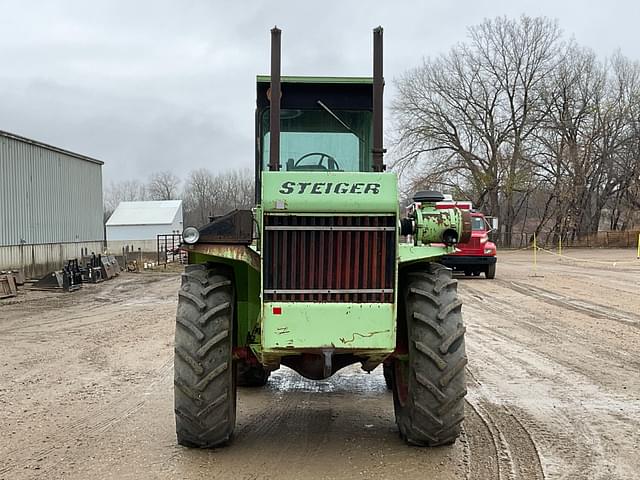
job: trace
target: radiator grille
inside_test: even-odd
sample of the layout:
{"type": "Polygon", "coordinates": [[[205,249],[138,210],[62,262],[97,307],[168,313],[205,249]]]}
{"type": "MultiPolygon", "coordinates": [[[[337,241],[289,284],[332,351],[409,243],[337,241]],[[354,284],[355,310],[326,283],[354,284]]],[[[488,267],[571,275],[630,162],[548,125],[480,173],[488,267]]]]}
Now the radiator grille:
{"type": "Polygon", "coordinates": [[[346,302],[359,303],[392,303],[395,269],[396,216],[333,216],[329,217],[264,215],[263,262],[264,301],[346,302]]]}

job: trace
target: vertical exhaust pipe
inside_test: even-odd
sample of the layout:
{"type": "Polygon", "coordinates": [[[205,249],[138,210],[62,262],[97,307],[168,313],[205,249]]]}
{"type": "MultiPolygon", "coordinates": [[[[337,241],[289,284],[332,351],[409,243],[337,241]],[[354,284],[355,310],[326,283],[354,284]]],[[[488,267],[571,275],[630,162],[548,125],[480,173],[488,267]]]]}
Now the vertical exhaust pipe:
{"type": "Polygon", "coordinates": [[[372,152],[373,168],[374,172],[382,172],[386,168],[383,161],[383,156],[386,151],[383,146],[383,91],[384,87],[383,68],[383,28],[380,26],[373,30],[373,38],[374,42],[373,53],[373,144],[372,152]]]}
{"type": "Polygon", "coordinates": [[[271,61],[270,84],[270,144],[269,171],[280,171],[280,111],[281,89],[281,30],[275,27],[271,31],[271,61]]]}

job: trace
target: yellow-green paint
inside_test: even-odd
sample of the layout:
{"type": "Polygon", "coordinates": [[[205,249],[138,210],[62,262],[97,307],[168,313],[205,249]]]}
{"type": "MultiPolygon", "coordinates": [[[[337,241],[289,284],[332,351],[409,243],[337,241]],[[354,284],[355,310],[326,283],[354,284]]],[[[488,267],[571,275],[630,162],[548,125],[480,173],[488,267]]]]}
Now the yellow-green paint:
{"type": "Polygon", "coordinates": [[[236,322],[237,326],[235,340],[236,345],[245,345],[249,343],[259,324],[260,306],[260,284],[259,257],[248,247],[241,245],[229,245],[197,244],[188,246],[190,264],[217,263],[231,266],[234,272],[236,299],[236,322]]]}
{"type": "Polygon", "coordinates": [[[463,213],[459,208],[436,209],[434,205],[423,205],[419,208],[416,208],[414,218],[416,229],[414,236],[418,243],[425,245],[443,241],[443,234],[447,231],[456,231],[459,239],[463,226],[463,213]]]}
{"type": "Polygon", "coordinates": [[[262,319],[262,351],[266,353],[277,351],[287,355],[282,350],[333,348],[348,351],[371,350],[390,352],[395,349],[395,305],[388,303],[317,303],[292,302],[271,302],[263,304],[262,319]],[[273,314],[273,307],[281,308],[281,314],[273,314]]]}
{"type": "Polygon", "coordinates": [[[440,244],[415,246],[414,244],[400,243],[398,246],[398,263],[404,264],[421,261],[433,261],[444,255],[455,253],[455,247],[450,247],[440,244]]]}
{"type": "MultiPolygon", "coordinates": [[[[396,302],[392,303],[312,303],[294,302],[262,303],[261,290],[261,266],[260,241],[251,246],[234,245],[200,244],[188,246],[190,263],[216,262],[231,265],[235,273],[237,302],[237,332],[236,341],[238,345],[250,345],[264,358],[275,359],[299,351],[330,348],[345,352],[358,352],[368,357],[379,355],[381,359],[395,348],[396,302]],[[273,306],[281,307],[281,315],[273,315],[273,306]]],[[[258,237],[262,238],[262,214],[336,215],[399,215],[397,199],[397,177],[391,173],[330,172],[290,172],[263,172],[262,197],[263,203],[255,209],[258,237]],[[367,184],[370,191],[364,194],[367,184]]],[[[432,261],[443,255],[453,253],[456,249],[439,244],[427,244],[419,245],[398,243],[397,256],[398,265],[416,262],[432,261]]],[[[435,226],[429,229],[424,226],[425,233],[438,230],[435,226]]],[[[397,276],[393,285],[397,296],[397,276]]],[[[422,240],[430,238],[428,234],[421,234],[422,240]]]]}
{"type": "Polygon", "coordinates": [[[365,215],[374,215],[384,213],[396,214],[398,210],[397,178],[395,174],[389,173],[357,172],[327,172],[293,171],[274,172],[264,171],[262,175],[262,208],[265,213],[310,213],[317,214],[321,212],[327,214],[357,213],[365,215]]]}

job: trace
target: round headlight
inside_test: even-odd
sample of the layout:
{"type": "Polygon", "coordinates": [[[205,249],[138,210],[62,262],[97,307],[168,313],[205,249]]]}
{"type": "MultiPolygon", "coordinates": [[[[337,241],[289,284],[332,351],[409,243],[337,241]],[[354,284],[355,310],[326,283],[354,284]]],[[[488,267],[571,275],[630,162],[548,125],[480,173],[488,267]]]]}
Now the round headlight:
{"type": "Polygon", "coordinates": [[[197,242],[199,238],[199,232],[197,228],[193,227],[188,227],[183,230],[182,237],[185,243],[189,244],[193,244],[197,242]]]}

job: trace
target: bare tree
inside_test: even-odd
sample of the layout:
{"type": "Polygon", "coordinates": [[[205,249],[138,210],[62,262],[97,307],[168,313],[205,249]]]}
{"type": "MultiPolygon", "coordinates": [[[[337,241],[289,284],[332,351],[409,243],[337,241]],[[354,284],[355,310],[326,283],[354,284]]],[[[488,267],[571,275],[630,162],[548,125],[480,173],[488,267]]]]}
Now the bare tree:
{"type": "Polygon", "coordinates": [[[523,233],[533,222],[536,232],[549,225],[558,234],[579,236],[598,230],[605,212],[613,229],[634,224],[634,202],[638,202],[640,163],[640,67],[617,53],[607,62],[599,62],[593,53],[571,42],[563,44],[558,25],[550,19],[522,17],[518,20],[499,18],[469,28],[469,41],[455,46],[445,55],[425,60],[421,66],[407,72],[398,81],[398,94],[391,105],[397,133],[394,166],[408,182],[409,188],[441,188],[457,196],[473,200],[478,207],[501,218],[503,244],[509,245],[517,224],[523,233]]]}
{"type": "Polygon", "coordinates": [[[207,169],[199,169],[191,172],[186,180],[183,195],[185,215],[187,223],[191,225],[204,225],[207,221],[208,217],[213,209],[213,201],[215,189],[215,184],[213,175],[207,169]]]}
{"type": "Polygon", "coordinates": [[[191,172],[186,180],[183,194],[186,223],[199,226],[207,223],[210,216],[225,214],[234,209],[243,209],[250,208],[254,203],[254,179],[252,173],[248,170],[238,170],[223,172],[216,175],[205,169],[199,169],[191,172]]]}
{"type": "Polygon", "coordinates": [[[180,180],[176,175],[169,171],[153,173],[148,184],[148,190],[150,199],[155,200],[173,200],[178,198],[178,189],[180,184],[180,180]]]}
{"type": "Polygon", "coordinates": [[[553,229],[557,236],[576,229],[576,214],[580,208],[573,202],[580,194],[576,191],[586,186],[587,165],[591,162],[596,121],[594,113],[604,94],[605,84],[605,72],[603,66],[598,63],[593,52],[571,43],[564,52],[557,69],[549,75],[543,98],[547,113],[541,124],[542,128],[536,132],[536,140],[530,147],[529,160],[536,166],[536,173],[546,187],[547,195],[544,212],[540,215],[536,232],[540,230],[545,223],[553,218],[555,223],[553,229]]]}
{"type": "MultiPolygon", "coordinates": [[[[540,150],[534,157],[538,172],[549,185],[549,210],[554,212],[555,223],[552,229],[559,234],[579,237],[598,230],[605,208],[611,209],[610,228],[616,229],[638,171],[636,116],[634,106],[640,87],[640,72],[637,66],[618,54],[605,63],[598,62],[591,51],[572,46],[567,52],[561,65],[554,74],[545,99],[550,108],[538,138],[540,150]]],[[[547,219],[543,217],[539,220],[541,226],[547,219]]]]}
{"type": "Polygon", "coordinates": [[[104,195],[104,217],[106,221],[116,209],[120,202],[125,201],[139,201],[148,199],[148,194],[145,185],[137,180],[126,180],[118,182],[112,182],[105,188],[104,195]]]}
{"type": "Polygon", "coordinates": [[[472,199],[491,214],[500,216],[505,234],[509,238],[519,209],[523,203],[517,195],[531,191],[531,166],[525,161],[527,141],[537,129],[545,113],[541,100],[545,76],[557,66],[560,32],[556,23],[547,19],[522,16],[518,21],[505,18],[489,20],[469,29],[470,41],[455,47],[447,54],[432,60],[425,60],[422,66],[407,73],[398,82],[399,93],[392,106],[399,135],[397,145],[401,155],[394,166],[402,170],[409,168],[426,173],[425,180],[467,192],[472,199]]]}

